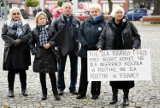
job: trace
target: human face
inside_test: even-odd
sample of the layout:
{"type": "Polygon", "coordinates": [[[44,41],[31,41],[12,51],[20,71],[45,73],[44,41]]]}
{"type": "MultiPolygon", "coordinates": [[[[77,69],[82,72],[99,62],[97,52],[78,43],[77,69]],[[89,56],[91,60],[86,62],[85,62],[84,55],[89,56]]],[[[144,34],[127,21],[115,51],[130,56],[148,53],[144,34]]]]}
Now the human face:
{"type": "Polygon", "coordinates": [[[65,3],[63,6],[63,14],[68,17],[72,15],[72,7],[71,3],[65,3]]]}
{"type": "Polygon", "coordinates": [[[124,16],[123,12],[120,10],[118,10],[115,15],[115,20],[119,22],[120,21],[121,21],[124,16]]]}
{"type": "Polygon", "coordinates": [[[44,15],[40,15],[37,19],[37,23],[40,25],[45,25],[47,21],[46,17],[44,15]]]}
{"type": "Polygon", "coordinates": [[[100,11],[97,9],[91,9],[90,11],[90,15],[94,18],[100,15],[100,11]]]}
{"type": "Polygon", "coordinates": [[[15,20],[20,20],[21,16],[19,11],[16,9],[12,11],[12,19],[15,20]]]}

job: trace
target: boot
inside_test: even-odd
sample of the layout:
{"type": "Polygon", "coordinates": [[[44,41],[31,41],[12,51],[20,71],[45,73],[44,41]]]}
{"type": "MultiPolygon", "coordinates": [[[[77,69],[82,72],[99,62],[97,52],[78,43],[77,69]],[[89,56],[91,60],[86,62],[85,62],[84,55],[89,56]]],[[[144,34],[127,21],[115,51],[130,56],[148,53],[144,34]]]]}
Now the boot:
{"type": "Polygon", "coordinates": [[[42,90],[42,98],[40,99],[45,100],[47,99],[47,88],[43,89],[42,90]]]}
{"type": "Polygon", "coordinates": [[[14,97],[14,84],[15,74],[13,70],[10,70],[8,73],[8,86],[9,90],[8,97],[14,97]]]}
{"type": "Polygon", "coordinates": [[[26,89],[27,85],[26,81],[27,77],[26,72],[25,70],[17,70],[20,71],[19,76],[21,84],[21,91],[23,96],[28,96],[27,90],[26,89]]]}
{"type": "Polygon", "coordinates": [[[118,92],[118,89],[112,88],[113,95],[112,98],[112,102],[111,100],[110,104],[115,104],[118,100],[118,94],[117,96],[118,92]]]}
{"type": "Polygon", "coordinates": [[[59,95],[57,94],[58,95],[54,95],[55,99],[55,100],[59,101],[60,99],[59,95]]]}
{"type": "Polygon", "coordinates": [[[14,91],[13,90],[9,90],[8,97],[14,97],[14,91]]]}
{"type": "Polygon", "coordinates": [[[129,101],[128,97],[129,89],[125,89],[127,90],[123,90],[124,94],[123,102],[123,106],[128,106],[129,105],[129,101]]]}
{"type": "Polygon", "coordinates": [[[22,95],[24,96],[28,96],[27,90],[26,89],[26,85],[22,85],[22,95]]]}
{"type": "Polygon", "coordinates": [[[13,83],[9,83],[9,90],[8,97],[14,97],[14,92],[13,88],[14,84],[13,83]]]}
{"type": "Polygon", "coordinates": [[[52,90],[54,95],[55,100],[60,100],[60,99],[57,89],[54,89],[52,90]]]}

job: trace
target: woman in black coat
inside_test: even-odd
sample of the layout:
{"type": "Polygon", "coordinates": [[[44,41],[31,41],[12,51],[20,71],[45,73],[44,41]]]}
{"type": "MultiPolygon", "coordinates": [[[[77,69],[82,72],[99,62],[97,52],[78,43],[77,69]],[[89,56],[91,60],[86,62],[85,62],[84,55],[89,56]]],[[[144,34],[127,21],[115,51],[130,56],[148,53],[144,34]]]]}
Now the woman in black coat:
{"type": "MultiPolygon", "coordinates": [[[[99,41],[97,46],[99,49],[100,52],[103,48],[106,50],[110,50],[117,49],[115,50],[133,49],[134,52],[134,50],[139,48],[141,44],[140,36],[135,26],[125,18],[124,13],[124,9],[120,7],[115,7],[117,8],[114,8],[111,14],[112,17],[108,20],[108,22],[105,26],[103,30],[99,39],[99,41]]],[[[124,106],[128,106],[129,104],[128,96],[129,90],[130,88],[134,87],[134,81],[111,81],[110,84],[112,87],[113,96],[112,98],[112,102],[109,103],[111,104],[115,104],[118,100],[117,93],[118,95],[118,89],[122,89],[124,93],[124,97],[123,104],[124,106]]]]}
{"type": "Polygon", "coordinates": [[[9,92],[8,96],[10,97],[14,97],[14,86],[15,74],[18,73],[20,77],[21,86],[22,90],[22,94],[23,96],[27,96],[28,95],[26,91],[27,85],[26,80],[27,78],[26,74],[26,70],[28,70],[29,65],[31,65],[30,51],[29,44],[29,38],[31,34],[31,30],[29,24],[24,20],[20,11],[19,8],[13,7],[10,11],[10,17],[4,24],[2,28],[2,39],[4,40],[5,44],[4,49],[3,66],[3,70],[8,70],[8,80],[9,92]]]}
{"type": "Polygon", "coordinates": [[[53,40],[52,42],[51,39],[52,38],[53,38],[55,34],[55,30],[47,24],[47,17],[45,13],[43,12],[39,12],[36,16],[35,21],[36,19],[36,26],[33,30],[32,35],[30,41],[30,46],[32,54],[35,55],[34,61],[33,64],[33,70],[34,72],[38,72],[40,75],[40,80],[42,88],[42,100],[46,100],[47,96],[46,78],[46,73],[49,73],[51,83],[52,87],[52,89],[55,99],[58,100],[60,99],[58,95],[56,84],[56,78],[55,73],[57,70],[57,66],[56,57],[53,53],[54,49],[55,49],[53,40]]]}
{"type": "MultiPolygon", "coordinates": [[[[104,17],[102,13],[101,12],[101,6],[98,4],[94,4],[96,5],[92,5],[90,9],[90,17],[82,22],[82,23],[80,27],[79,34],[79,39],[81,46],[79,53],[79,55],[81,58],[81,71],[80,82],[78,94],[77,99],[81,99],[85,97],[86,95],[87,87],[88,83],[87,78],[87,51],[92,50],[97,50],[96,44],[97,44],[99,37],[103,28],[105,24],[104,17]]],[[[92,99],[97,99],[100,94],[101,82],[99,81],[92,81],[91,84],[91,89],[92,99]]]]}

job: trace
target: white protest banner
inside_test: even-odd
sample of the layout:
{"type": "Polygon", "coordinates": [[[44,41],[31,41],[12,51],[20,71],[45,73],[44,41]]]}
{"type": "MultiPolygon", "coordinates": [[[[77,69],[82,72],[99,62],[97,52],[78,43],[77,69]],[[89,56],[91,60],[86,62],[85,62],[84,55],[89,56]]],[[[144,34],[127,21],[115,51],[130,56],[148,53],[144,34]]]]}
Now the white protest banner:
{"type": "Polygon", "coordinates": [[[119,81],[138,80],[151,80],[151,67],[150,54],[150,50],[148,49],[138,49],[133,52],[133,50],[102,50],[102,52],[94,51],[88,51],[87,54],[87,58],[88,76],[88,81],[119,81]]]}

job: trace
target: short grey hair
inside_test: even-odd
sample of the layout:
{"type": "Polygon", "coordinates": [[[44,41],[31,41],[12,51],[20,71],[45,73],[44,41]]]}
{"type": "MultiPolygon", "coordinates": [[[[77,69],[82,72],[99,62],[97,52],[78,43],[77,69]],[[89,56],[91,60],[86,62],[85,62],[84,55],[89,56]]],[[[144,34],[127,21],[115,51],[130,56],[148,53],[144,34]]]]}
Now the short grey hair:
{"type": "Polygon", "coordinates": [[[123,17],[125,12],[124,9],[122,7],[118,6],[114,8],[113,9],[110,15],[113,17],[115,17],[116,14],[119,10],[120,12],[121,10],[123,17]]]}
{"type": "Polygon", "coordinates": [[[62,5],[62,7],[63,9],[66,4],[70,4],[72,9],[73,7],[71,2],[64,2],[62,5]]]}
{"type": "Polygon", "coordinates": [[[100,4],[92,4],[90,7],[90,11],[93,9],[99,10],[101,13],[102,9],[100,4]]]}

